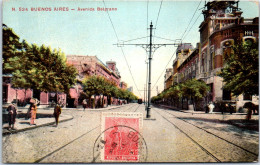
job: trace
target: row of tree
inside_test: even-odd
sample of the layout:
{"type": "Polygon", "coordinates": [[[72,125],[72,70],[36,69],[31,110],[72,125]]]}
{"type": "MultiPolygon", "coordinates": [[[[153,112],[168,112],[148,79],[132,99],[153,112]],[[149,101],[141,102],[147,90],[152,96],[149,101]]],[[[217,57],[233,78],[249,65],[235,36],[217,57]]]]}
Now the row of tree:
{"type": "Polygon", "coordinates": [[[88,97],[91,102],[91,98],[94,94],[93,108],[94,106],[95,108],[96,96],[100,96],[99,97],[101,101],[101,105],[103,108],[104,104],[104,98],[106,95],[108,102],[109,106],[111,103],[111,97],[122,99],[126,100],[128,102],[132,100],[136,100],[139,98],[136,96],[131,92],[127,90],[122,89],[117,87],[117,85],[113,82],[101,76],[98,76],[94,75],[92,76],[86,77],[82,82],[84,94],[88,97]]]}
{"type": "Polygon", "coordinates": [[[172,85],[170,88],[166,89],[156,96],[152,97],[151,101],[156,104],[161,103],[169,104],[171,105],[185,98],[189,100],[193,100],[194,111],[196,108],[195,103],[207,95],[210,89],[206,84],[204,81],[194,80],[196,79],[190,79],[192,80],[188,80],[182,83],[172,85]]]}
{"type": "MultiPolygon", "coordinates": [[[[224,65],[220,72],[216,75],[223,78],[224,86],[222,87],[233,94],[231,95],[237,96],[241,94],[258,95],[259,93],[259,54],[258,43],[251,40],[246,40],[248,41],[243,42],[239,40],[236,40],[234,45],[232,45],[230,53],[224,54],[224,65]]],[[[202,81],[194,80],[189,80],[183,83],[173,85],[171,88],[165,90],[158,95],[152,98],[152,103],[162,103],[160,102],[169,103],[174,102],[179,100],[183,98],[186,98],[190,100],[194,100],[193,103],[197,101],[206,96],[209,91],[209,87],[202,81]]]]}
{"type": "MultiPolygon", "coordinates": [[[[20,43],[20,37],[10,28],[3,24],[3,74],[10,74],[12,77],[12,87],[19,89],[32,89],[36,91],[53,92],[63,92],[69,95],[69,90],[77,81],[76,77],[77,75],[77,71],[75,67],[67,63],[66,56],[61,50],[53,49],[44,45],[39,46],[35,44],[29,44],[24,40],[20,43]]],[[[126,99],[127,101],[132,100],[136,100],[137,98],[134,94],[126,90],[121,89],[116,86],[112,81],[107,80],[103,77],[95,76],[90,76],[85,78],[83,82],[77,82],[83,85],[84,93],[87,97],[103,95],[102,102],[103,104],[104,96],[107,96],[111,101],[111,97],[126,99]]]]}
{"type": "Polygon", "coordinates": [[[31,89],[36,90],[48,92],[63,92],[68,93],[71,86],[75,84],[76,80],[77,71],[73,66],[66,63],[66,58],[64,53],[60,50],[52,49],[44,45],[38,46],[35,44],[28,44],[24,39],[21,43],[19,40],[19,36],[10,28],[3,24],[3,74],[12,74],[12,86],[15,88],[31,89]]]}

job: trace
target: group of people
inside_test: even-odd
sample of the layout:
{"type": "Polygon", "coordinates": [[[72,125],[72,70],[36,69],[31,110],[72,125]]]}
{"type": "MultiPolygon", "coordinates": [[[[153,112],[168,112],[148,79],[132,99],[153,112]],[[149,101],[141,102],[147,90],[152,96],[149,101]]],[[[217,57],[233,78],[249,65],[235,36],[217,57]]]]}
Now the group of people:
{"type": "MultiPolygon", "coordinates": [[[[30,107],[28,109],[26,118],[29,119],[30,117],[30,125],[36,125],[35,120],[36,120],[37,108],[37,104],[40,102],[36,99],[31,99],[30,102],[30,107]]],[[[8,115],[8,121],[9,125],[8,129],[15,129],[14,127],[16,119],[17,113],[17,108],[15,104],[17,103],[13,102],[7,107],[8,115]]],[[[54,106],[54,111],[53,115],[55,119],[56,126],[58,126],[59,121],[59,117],[61,113],[62,109],[60,104],[56,104],[55,108],[54,106]]]]}

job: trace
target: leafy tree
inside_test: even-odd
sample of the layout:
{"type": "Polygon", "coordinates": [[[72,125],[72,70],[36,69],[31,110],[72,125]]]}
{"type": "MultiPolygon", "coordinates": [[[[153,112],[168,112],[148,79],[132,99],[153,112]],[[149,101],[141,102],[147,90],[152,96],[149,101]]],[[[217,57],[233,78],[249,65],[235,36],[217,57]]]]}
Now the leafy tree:
{"type": "Polygon", "coordinates": [[[45,47],[43,44],[40,48],[35,44],[30,45],[25,42],[23,42],[25,52],[22,54],[18,60],[20,62],[20,66],[16,68],[16,69],[13,73],[12,82],[13,86],[15,86],[27,89],[28,88],[48,92],[63,92],[68,93],[71,86],[75,84],[76,78],[76,70],[73,66],[66,64],[66,60],[65,55],[61,51],[53,50],[49,47],[45,47]]]}
{"type": "Polygon", "coordinates": [[[206,84],[204,81],[200,81],[193,79],[192,79],[183,83],[181,89],[183,93],[183,97],[189,98],[193,100],[193,105],[195,112],[196,110],[195,102],[204,97],[208,94],[207,93],[210,89],[206,84]]]}
{"type": "Polygon", "coordinates": [[[167,104],[170,102],[178,101],[180,99],[186,98],[194,100],[193,102],[194,109],[196,110],[195,103],[194,101],[197,101],[202,98],[206,96],[208,91],[209,91],[209,87],[207,86],[205,82],[196,80],[195,79],[191,79],[184,82],[183,83],[175,84],[171,87],[170,88],[163,91],[159,94],[156,96],[152,98],[152,102],[156,102],[160,101],[167,102],[167,104]]]}
{"type": "Polygon", "coordinates": [[[3,74],[11,74],[15,69],[16,71],[17,64],[19,64],[17,61],[22,52],[22,43],[20,43],[19,39],[21,38],[10,28],[3,24],[3,62],[3,74]]]}
{"type": "Polygon", "coordinates": [[[258,64],[259,58],[258,56],[259,52],[258,47],[258,43],[253,43],[249,41],[244,43],[240,42],[237,41],[235,45],[232,46],[232,53],[229,54],[231,55],[226,55],[224,56],[225,64],[223,68],[219,74],[218,75],[222,77],[225,84],[224,88],[230,91],[235,95],[246,94],[254,95],[258,95],[259,91],[259,85],[258,87],[259,79],[259,62],[258,64]]]}
{"type": "Polygon", "coordinates": [[[184,97],[195,99],[200,99],[206,96],[208,91],[210,90],[209,88],[204,81],[199,81],[194,79],[190,79],[192,80],[189,80],[183,83],[181,89],[184,97]]]}
{"type": "Polygon", "coordinates": [[[71,86],[75,84],[76,78],[76,69],[72,66],[67,64],[65,54],[61,52],[61,50],[52,49],[43,45],[39,47],[35,44],[29,44],[24,40],[21,42],[19,42],[19,36],[14,33],[12,29],[4,25],[3,28],[3,63],[4,61],[3,69],[4,73],[12,74],[12,86],[15,88],[20,88],[27,89],[31,89],[48,92],[64,92],[68,93],[71,86]]]}
{"type": "MultiPolygon", "coordinates": [[[[111,104],[111,97],[119,98],[129,100],[127,101],[137,99],[137,98],[135,95],[128,91],[117,87],[115,83],[104,78],[105,77],[93,75],[85,78],[82,83],[84,92],[90,99],[92,95],[99,95],[103,94],[101,101],[101,105],[103,108],[104,100],[104,96],[107,96],[108,102],[109,100],[108,104],[111,104]]],[[[97,106],[96,105],[93,102],[93,107],[97,106]]],[[[94,102],[95,102],[95,96],[94,98],[94,102]]]]}

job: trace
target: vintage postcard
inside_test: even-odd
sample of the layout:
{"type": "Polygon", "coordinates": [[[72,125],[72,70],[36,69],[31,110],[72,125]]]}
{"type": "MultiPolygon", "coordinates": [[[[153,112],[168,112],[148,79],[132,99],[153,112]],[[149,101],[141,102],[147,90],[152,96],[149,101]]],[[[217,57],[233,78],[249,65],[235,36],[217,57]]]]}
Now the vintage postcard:
{"type": "Polygon", "coordinates": [[[244,163],[258,162],[259,152],[259,2],[254,0],[97,0],[3,0],[2,5],[2,140],[2,163],[45,163],[49,164],[84,163],[244,163]]]}

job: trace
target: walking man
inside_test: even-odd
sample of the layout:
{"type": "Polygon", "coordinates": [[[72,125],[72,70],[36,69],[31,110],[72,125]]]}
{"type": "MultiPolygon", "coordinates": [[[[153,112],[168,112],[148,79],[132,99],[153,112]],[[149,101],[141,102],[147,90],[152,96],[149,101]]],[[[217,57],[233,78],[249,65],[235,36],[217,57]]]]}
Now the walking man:
{"type": "Polygon", "coordinates": [[[60,105],[58,103],[54,108],[54,113],[53,114],[55,118],[56,126],[57,127],[58,126],[59,118],[60,115],[62,110],[60,105]]]}
{"type": "Polygon", "coordinates": [[[85,98],[82,103],[83,104],[84,112],[86,107],[87,107],[87,102],[85,98]]]}
{"type": "Polygon", "coordinates": [[[13,101],[12,104],[9,105],[7,109],[8,113],[8,119],[9,125],[8,129],[12,129],[10,128],[14,129],[15,121],[17,113],[17,107],[16,109],[15,104],[13,101]]]}

